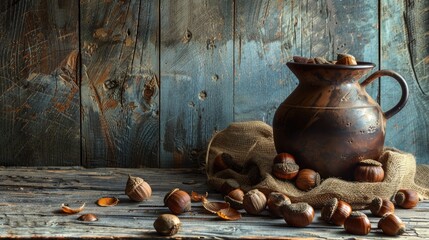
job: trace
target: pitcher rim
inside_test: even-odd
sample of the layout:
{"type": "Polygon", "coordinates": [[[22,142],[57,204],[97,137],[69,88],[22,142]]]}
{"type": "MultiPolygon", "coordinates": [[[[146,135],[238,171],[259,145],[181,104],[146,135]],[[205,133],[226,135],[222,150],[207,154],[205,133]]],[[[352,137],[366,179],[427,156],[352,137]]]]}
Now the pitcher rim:
{"type": "Polygon", "coordinates": [[[288,62],[286,64],[287,66],[292,65],[298,66],[317,67],[325,68],[340,69],[371,69],[375,67],[377,65],[376,64],[369,62],[364,62],[358,61],[356,65],[329,64],[324,64],[308,63],[288,62]]]}

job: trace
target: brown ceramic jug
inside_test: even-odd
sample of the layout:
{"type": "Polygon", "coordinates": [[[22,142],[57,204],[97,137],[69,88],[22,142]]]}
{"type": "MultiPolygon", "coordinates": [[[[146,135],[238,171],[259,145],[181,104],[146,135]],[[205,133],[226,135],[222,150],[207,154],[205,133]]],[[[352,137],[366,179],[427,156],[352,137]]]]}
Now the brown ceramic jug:
{"type": "Polygon", "coordinates": [[[388,70],[381,70],[374,73],[360,84],[359,79],[375,67],[374,63],[362,62],[352,66],[345,65],[311,64],[290,62],[286,64],[297,77],[299,81],[297,88],[293,91],[277,109],[273,121],[274,142],[277,153],[286,152],[294,155],[301,169],[308,168],[318,171],[323,178],[336,177],[348,180],[352,179],[354,168],[361,159],[378,159],[382,152],[384,145],[386,120],[399,112],[406,103],[408,98],[408,88],[405,80],[398,73],[388,70]],[[402,91],[402,95],[398,103],[390,110],[383,112],[379,105],[367,94],[365,87],[380,76],[390,76],[398,82],[402,91]]]}

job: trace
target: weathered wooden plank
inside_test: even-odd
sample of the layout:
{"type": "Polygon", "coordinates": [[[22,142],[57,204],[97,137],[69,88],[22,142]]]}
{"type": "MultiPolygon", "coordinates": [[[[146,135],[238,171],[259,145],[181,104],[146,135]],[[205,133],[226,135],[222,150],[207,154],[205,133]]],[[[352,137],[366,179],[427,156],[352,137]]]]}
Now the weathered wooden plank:
{"type": "Polygon", "coordinates": [[[233,87],[233,45],[232,41],[233,21],[233,1],[210,1],[161,1],[161,85],[160,149],[161,167],[176,167],[197,166],[198,157],[205,150],[207,142],[214,132],[224,128],[232,121],[233,101],[232,95],[233,87]]]}
{"type": "Polygon", "coordinates": [[[159,81],[158,66],[158,1],[81,1],[81,41],[82,63],[82,127],[83,165],[91,167],[100,166],[138,167],[145,166],[159,167],[158,158],[158,107],[159,103],[158,96],[159,81]]]}
{"type": "MultiPolygon", "coordinates": [[[[337,53],[349,53],[355,55],[360,61],[378,62],[378,22],[377,1],[327,1],[305,2],[259,1],[237,1],[235,61],[236,76],[235,85],[235,120],[261,120],[271,124],[273,115],[277,107],[294,89],[297,83],[296,79],[284,64],[291,59],[293,55],[312,57],[320,56],[329,59],[335,59],[337,53]]],[[[378,86],[374,84],[366,90],[376,97],[378,86]]]]}
{"type": "Polygon", "coordinates": [[[0,138],[0,165],[80,165],[79,83],[78,46],[78,1],[61,1],[45,0],[43,1],[1,1],[0,6],[0,130],[2,134],[0,138]]]}
{"type": "MultiPolygon", "coordinates": [[[[347,1],[335,0],[333,1],[319,1],[315,4],[309,2],[302,7],[304,10],[302,14],[302,55],[314,57],[321,56],[327,59],[336,59],[337,53],[348,53],[354,55],[358,61],[372,62],[378,64],[379,35],[378,28],[378,1],[347,1]]],[[[366,87],[366,91],[377,101],[378,95],[379,84],[376,82],[366,87]]],[[[377,68],[368,74],[368,75],[377,70],[377,68]]]]}
{"type": "Polygon", "coordinates": [[[301,22],[300,18],[301,8],[300,1],[266,1],[236,1],[235,32],[235,43],[234,47],[235,55],[234,67],[235,71],[234,88],[234,121],[260,120],[272,125],[272,119],[278,106],[296,86],[297,81],[284,64],[291,59],[293,55],[298,55],[301,47],[301,22]]]}
{"type": "MultiPolygon", "coordinates": [[[[427,134],[429,130],[429,110],[428,112],[429,103],[428,86],[429,88],[428,73],[429,65],[428,56],[428,47],[429,39],[427,30],[427,24],[421,24],[427,21],[429,14],[428,10],[429,6],[429,2],[425,1],[383,1],[381,3],[381,34],[381,68],[394,70],[403,76],[408,84],[410,92],[408,103],[400,112],[387,121],[386,140],[385,144],[414,154],[419,163],[429,163],[429,135],[427,134]]],[[[399,100],[401,93],[399,85],[392,79],[383,77],[381,81],[381,103],[384,110],[387,110],[394,106],[399,100]]]]}
{"type": "MultiPolygon", "coordinates": [[[[28,238],[32,237],[51,238],[61,237],[74,239],[87,238],[127,238],[131,239],[160,237],[155,233],[152,225],[157,216],[163,213],[169,213],[168,209],[163,205],[163,197],[171,188],[178,187],[186,191],[209,192],[209,201],[222,201],[221,195],[208,188],[205,182],[205,176],[200,172],[190,169],[123,169],[107,168],[103,169],[65,168],[1,168],[0,173],[0,238],[28,238]],[[128,174],[143,177],[152,187],[153,193],[151,198],[141,203],[131,202],[124,193],[125,186],[128,174]],[[89,223],[77,221],[77,217],[81,214],[65,215],[59,212],[61,203],[68,203],[72,206],[79,206],[85,202],[86,206],[82,213],[94,213],[99,217],[99,221],[89,223]],[[96,199],[103,196],[115,196],[121,200],[116,207],[98,207],[95,203],[96,199]]],[[[280,239],[303,238],[343,239],[356,237],[345,232],[343,228],[329,225],[320,220],[320,211],[316,211],[316,218],[310,226],[303,228],[292,228],[287,226],[283,219],[276,219],[269,217],[266,211],[260,216],[252,216],[242,211],[242,219],[235,221],[221,221],[215,215],[209,214],[202,208],[200,203],[193,203],[191,212],[179,215],[183,225],[179,233],[174,237],[190,239],[212,238],[233,239],[259,239],[276,238],[280,239]]],[[[396,214],[406,223],[407,229],[405,234],[397,239],[425,239],[429,237],[429,220],[426,213],[429,209],[429,201],[423,201],[415,208],[410,210],[396,209],[396,214]]],[[[372,216],[368,210],[364,210],[370,219],[373,230],[364,239],[379,239],[384,236],[377,227],[378,218],[372,216]]]]}
{"type": "Polygon", "coordinates": [[[304,4],[301,17],[302,23],[302,55],[314,57],[320,56],[329,59],[336,59],[337,53],[348,53],[354,55],[357,60],[369,62],[378,63],[378,50],[379,46],[378,29],[378,5],[377,1],[362,1],[354,0],[348,1],[334,0],[332,1],[325,1],[309,2],[304,4]]]}
{"type": "MultiPolygon", "coordinates": [[[[419,163],[429,162],[428,112],[428,29],[429,3],[423,0],[405,1],[284,1],[195,1],[177,2],[153,0],[149,1],[63,1],[10,1],[0,2],[0,131],[5,134],[0,138],[0,165],[79,165],[82,152],[84,166],[170,167],[179,166],[196,166],[213,131],[226,127],[231,121],[260,120],[270,123],[277,106],[296,86],[297,80],[284,65],[293,55],[335,57],[336,52],[349,52],[360,60],[381,63],[380,68],[395,70],[404,75],[410,86],[410,101],[404,110],[388,121],[386,144],[415,154],[419,163]],[[79,50],[82,55],[83,90],[79,89],[79,50]],[[165,106],[160,110],[160,77],[164,80],[161,103],[165,106]],[[83,132],[82,145],[85,149],[80,150],[80,127],[83,132]],[[78,33],[78,20],[81,27],[81,40],[78,33]],[[159,150],[165,160],[159,162],[159,150]],[[159,75],[160,62],[164,76],[159,75]],[[82,18],[78,19],[79,3],[82,18]],[[163,32],[161,41],[159,31],[161,27],[163,32]],[[81,110],[79,95],[83,97],[81,110]],[[379,4],[382,15],[378,16],[379,4]],[[160,43],[163,51],[160,57],[160,43]]],[[[399,89],[391,80],[382,78],[382,108],[388,110],[398,100],[399,89]]],[[[375,99],[380,99],[378,82],[366,88],[375,99]]]]}

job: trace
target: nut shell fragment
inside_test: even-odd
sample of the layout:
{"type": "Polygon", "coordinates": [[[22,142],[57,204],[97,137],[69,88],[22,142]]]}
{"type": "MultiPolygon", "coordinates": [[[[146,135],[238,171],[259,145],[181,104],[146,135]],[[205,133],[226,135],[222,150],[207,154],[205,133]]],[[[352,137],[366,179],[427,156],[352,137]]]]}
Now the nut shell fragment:
{"type": "Polygon", "coordinates": [[[207,199],[208,195],[207,191],[204,195],[202,194],[200,194],[196,192],[192,191],[191,194],[191,200],[195,202],[203,202],[207,199]]]}
{"type": "Polygon", "coordinates": [[[84,209],[85,205],[85,203],[84,203],[78,208],[70,208],[68,205],[68,204],[63,203],[61,206],[62,212],[69,214],[75,214],[80,212],[84,209]]]}
{"type": "Polygon", "coordinates": [[[118,204],[119,200],[118,198],[114,197],[105,197],[98,199],[96,203],[98,204],[96,205],[103,207],[107,207],[116,206],[118,204]]]}
{"type": "Polygon", "coordinates": [[[93,214],[84,214],[82,215],[79,217],[78,216],[78,220],[83,221],[89,222],[96,221],[99,219],[93,214]]]}
{"type": "Polygon", "coordinates": [[[217,214],[219,217],[225,220],[237,220],[241,218],[241,214],[235,209],[230,207],[226,208],[225,208],[218,211],[217,214]]]}
{"type": "Polygon", "coordinates": [[[230,208],[230,204],[226,202],[210,202],[207,200],[205,201],[203,201],[203,207],[208,211],[212,213],[216,213],[223,209],[230,208]]]}

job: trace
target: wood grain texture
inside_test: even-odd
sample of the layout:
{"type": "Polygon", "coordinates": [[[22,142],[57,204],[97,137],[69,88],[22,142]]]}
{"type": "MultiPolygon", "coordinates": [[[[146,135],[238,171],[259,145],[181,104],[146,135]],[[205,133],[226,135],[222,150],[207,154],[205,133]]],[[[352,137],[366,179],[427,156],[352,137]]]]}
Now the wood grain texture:
{"type": "MultiPolygon", "coordinates": [[[[378,1],[362,1],[352,0],[348,1],[334,0],[327,0],[314,3],[310,1],[303,3],[301,16],[302,24],[302,38],[301,55],[308,57],[322,57],[335,60],[338,53],[348,53],[353,55],[358,61],[371,62],[377,65],[379,61],[379,52],[378,1]]],[[[366,87],[366,91],[377,101],[379,98],[379,84],[377,81],[366,87]]],[[[375,69],[362,78],[361,82],[368,76],[380,67],[376,67],[375,69]]]]}
{"type": "Polygon", "coordinates": [[[82,64],[82,127],[83,165],[90,167],[102,166],[117,167],[131,166],[136,167],[150,166],[154,167],[159,166],[158,159],[158,134],[159,128],[158,119],[158,94],[159,84],[158,61],[158,1],[81,1],[81,40],[82,64]]]}
{"type": "MultiPolygon", "coordinates": [[[[0,172],[0,238],[30,238],[103,239],[167,239],[156,234],[153,224],[158,215],[170,212],[163,204],[163,198],[168,191],[176,187],[188,192],[194,191],[198,193],[208,192],[209,201],[223,201],[222,196],[206,186],[204,174],[194,170],[184,169],[126,169],[106,168],[102,169],[64,168],[2,168],[0,172]],[[124,193],[128,174],[144,178],[151,186],[153,191],[151,198],[142,202],[131,202],[124,193]],[[112,207],[100,207],[95,204],[96,199],[105,196],[111,196],[119,198],[119,205],[112,207]],[[61,203],[68,203],[72,208],[87,203],[82,213],[68,215],[60,212],[61,203]],[[100,219],[95,222],[82,222],[77,220],[80,214],[93,213],[100,219]]],[[[191,211],[178,216],[182,223],[182,228],[174,238],[185,239],[330,239],[353,239],[357,236],[346,233],[343,227],[334,226],[324,223],[320,217],[320,211],[317,209],[313,223],[304,228],[289,227],[284,220],[270,217],[266,210],[259,216],[250,215],[241,210],[242,218],[236,221],[222,221],[216,216],[205,211],[199,202],[193,202],[191,211]]],[[[394,239],[429,239],[429,203],[426,199],[413,209],[396,209],[394,213],[406,223],[406,233],[394,239]]],[[[379,239],[385,237],[377,227],[379,218],[372,216],[369,210],[363,210],[369,217],[373,230],[364,239],[379,239]]]]}
{"type": "Polygon", "coordinates": [[[78,1],[43,1],[1,1],[0,6],[0,113],[0,131],[3,135],[0,139],[0,165],[80,165],[79,79],[78,70],[78,1]]]}
{"type": "Polygon", "coordinates": [[[377,1],[364,1],[352,0],[348,1],[334,0],[327,0],[325,1],[318,1],[314,3],[310,1],[303,3],[301,16],[302,26],[302,55],[314,57],[320,56],[329,59],[336,59],[337,53],[348,53],[354,55],[357,60],[376,63],[378,62],[378,49],[379,45],[378,30],[378,5],[377,1]]]}
{"type": "MultiPolygon", "coordinates": [[[[8,0],[0,2],[0,129],[0,165],[81,165],[89,167],[182,167],[197,166],[203,158],[207,144],[213,133],[226,127],[233,121],[260,120],[270,124],[277,107],[297,86],[298,81],[285,65],[295,54],[309,57],[322,56],[332,60],[339,51],[354,54],[358,60],[377,63],[376,69],[392,69],[405,76],[410,88],[410,98],[406,108],[387,121],[386,145],[415,154],[419,163],[429,163],[429,123],[428,119],[429,95],[428,67],[429,63],[429,2],[424,0],[389,0],[367,1],[350,0],[292,1],[263,0],[259,1],[229,0],[216,1],[118,0],[101,1],[89,0],[8,0]]],[[[367,92],[387,110],[399,100],[399,86],[386,77],[366,87],[367,92]]]]}
{"type": "MultiPolygon", "coordinates": [[[[303,21],[302,34],[303,41],[302,46],[303,55],[314,57],[321,56],[327,59],[336,59],[338,53],[348,53],[354,55],[358,61],[370,62],[378,64],[378,50],[379,46],[378,27],[378,5],[377,1],[348,1],[326,0],[327,1],[308,2],[303,8],[305,10],[302,16],[303,21]]],[[[379,86],[377,82],[366,87],[366,91],[375,99],[377,99],[379,86]]],[[[375,69],[366,76],[368,76],[378,68],[375,69]]],[[[365,75],[361,81],[363,81],[366,77],[365,75]]]]}
{"type": "MultiPolygon", "coordinates": [[[[386,140],[385,145],[392,146],[411,153],[415,155],[418,162],[423,163],[429,163],[429,137],[428,133],[429,129],[429,92],[427,91],[429,86],[428,77],[429,62],[424,59],[428,59],[428,39],[427,24],[421,24],[427,21],[429,14],[429,3],[426,1],[381,1],[381,68],[394,70],[403,76],[408,83],[410,94],[407,105],[397,114],[387,121],[386,140]]],[[[384,110],[390,109],[399,99],[401,94],[399,85],[390,79],[383,77],[381,81],[381,104],[384,110]]]]}
{"type": "Polygon", "coordinates": [[[221,1],[165,1],[161,0],[161,81],[160,156],[162,167],[182,167],[198,165],[198,156],[202,155],[209,139],[215,131],[225,128],[232,121],[233,97],[233,45],[232,41],[233,21],[233,2],[225,0],[221,1]]]}
{"type": "MultiPolygon", "coordinates": [[[[308,57],[324,57],[328,59],[336,59],[337,53],[348,53],[352,54],[361,61],[378,63],[378,10],[376,1],[334,1],[300,2],[266,1],[237,1],[235,59],[236,76],[234,94],[235,106],[235,120],[261,120],[271,124],[273,116],[277,107],[295,88],[298,83],[296,77],[286,68],[285,63],[292,60],[293,54],[308,57]]],[[[367,87],[368,92],[376,98],[378,91],[378,84],[367,87]]]]}
{"type": "Polygon", "coordinates": [[[269,1],[236,1],[235,46],[234,44],[235,57],[234,66],[235,70],[234,91],[234,121],[261,120],[271,125],[273,116],[277,108],[296,86],[298,82],[285,65],[294,55],[300,55],[300,47],[302,43],[301,34],[301,23],[300,19],[301,7],[298,1],[269,1]]]}

